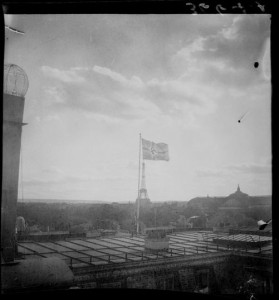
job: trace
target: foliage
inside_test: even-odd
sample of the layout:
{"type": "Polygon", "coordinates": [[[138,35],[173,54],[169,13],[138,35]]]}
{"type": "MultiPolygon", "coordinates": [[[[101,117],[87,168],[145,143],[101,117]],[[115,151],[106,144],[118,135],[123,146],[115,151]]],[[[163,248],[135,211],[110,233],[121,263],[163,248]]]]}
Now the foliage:
{"type": "MultiPolygon", "coordinates": [[[[19,202],[17,205],[17,216],[23,216],[29,227],[34,225],[38,225],[39,229],[45,232],[47,227],[53,230],[83,230],[106,229],[114,229],[119,228],[123,230],[134,231],[136,226],[135,222],[136,208],[134,203],[91,204],[79,203],[74,204],[66,203],[39,203],[31,202],[23,203],[19,202]]],[[[271,214],[271,209],[258,209],[256,208],[248,210],[219,210],[216,206],[220,199],[209,199],[207,205],[206,211],[200,204],[201,200],[206,200],[197,198],[197,203],[192,200],[190,204],[186,202],[172,202],[170,203],[166,202],[154,205],[147,206],[140,209],[140,222],[146,227],[163,226],[167,226],[171,224],[176,224],[180,226],[185,226],[190,217],[198,215],[200,224],[195,224],[195,227],[205,227],[203,226],[211,227],[223,225],[228,225],[233,227],[256,226],[256,222],[260,219],[268,219],[271,214]]]]}
{"type": "Polygon", "coordinates": [[[245,212],[235,211],[217,211],[213,216],[212,214],[208,221],[208,226],[210,227],[221,226],[225,226],[227,225],[233,227],[238,227],[251,226],[256,224],[255,220],[246,215],[245,212]]]}

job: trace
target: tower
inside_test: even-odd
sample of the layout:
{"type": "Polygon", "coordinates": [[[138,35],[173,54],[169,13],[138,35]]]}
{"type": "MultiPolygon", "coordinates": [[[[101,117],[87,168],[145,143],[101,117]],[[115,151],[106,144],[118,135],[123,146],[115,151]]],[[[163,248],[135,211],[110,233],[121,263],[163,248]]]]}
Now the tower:
{"type": "Polygon", "coordinates": [[[236,191],[234,194],[231,195],[234,195],[235,199],[236,198],[248,197],[248,194],[242,192],[240,188],[239,183],[236,191]]]}
{"type": "Polygon", "coordinates": [[[238,183],[237,192],[240,192],[240,188],[238,183]]]}
{"type": "Polygon", "coordinates": [[[8,64],[4,66],[3,115],[3,151],[2,155],[3,160],[2,171],[2,192],[1,215],[1,254],[5,262],[6,261],[13,261],[15,257],[15,237],[16,215],[16,211],[18,192],[18,187],[19,167],[20,157],[21,137],[23,122],[22,124],[25,98],[24,98],[28,88],[28,79],[26,74],[18,65],[8,64]]]}
{"type": "Polygon", "coordinates": [[[145,177],[145,164],[143,161],[142,166],[142,175],[141,184],[138,197],[136,200],[136,204],[138,204],[138,201],[140,206],[145,206],[149,204],[151,204],[151,202],[148,196],[147,191],[145,177]]]}
{"type": "Polygon", "coordinates": [[[68,288],[72,286],[74,277],[72,272],[65,262],[56,257],[30,258],[22,260],[18,260],[15,254],[16,246],[15,233],[17,209],[18,185],[20,154],[22,126],[23,115],[25,98],[24,98],[28,88],[28,78],[24,71],[18,66],[11,64],[6,64],[4,68],[3,115],[3,150],[2,157],[3,161],[2,170],[2,191],[1,214],[1,291],[10,291],[26,289],[51,288],[68,288]]]}

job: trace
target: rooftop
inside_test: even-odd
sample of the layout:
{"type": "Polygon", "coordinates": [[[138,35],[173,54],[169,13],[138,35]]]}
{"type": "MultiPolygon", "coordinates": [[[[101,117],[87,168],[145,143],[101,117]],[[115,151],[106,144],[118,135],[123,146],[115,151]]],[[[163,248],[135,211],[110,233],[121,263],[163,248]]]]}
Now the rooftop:
{"type": "MultiPolygon", "coordinates": [[[[18,251],[22,254],[24,258],[57,257],[62,259],[70,266],[74,268],[112,264],[123,264],[129,262],[157,260],[174,257],[175,258],[183,256],[195,256],[211,252],[214,253],[233,250],[227,245],[218,245],[212,241],[217,238],[230,239],[242,241],[259,241],[259,235],[241,234],[229,235],[225,233],[219,234],[207,231],[188,231],[186,232],[180,232],[169,234],[170,241],[168,251],[156,254],[146,252],[144,246],[144,235],[132,236],[119,236],[100,238],[85,238],[71,239],[56,241],[41,242],[27,241],[18,243],[18,251]]],[[[272,255],[272,237],[268,236],[261,236],[260,241],[271,242],[260,248],[245,248],[245,243],[236,250],[258,255],[272,255]]]]}

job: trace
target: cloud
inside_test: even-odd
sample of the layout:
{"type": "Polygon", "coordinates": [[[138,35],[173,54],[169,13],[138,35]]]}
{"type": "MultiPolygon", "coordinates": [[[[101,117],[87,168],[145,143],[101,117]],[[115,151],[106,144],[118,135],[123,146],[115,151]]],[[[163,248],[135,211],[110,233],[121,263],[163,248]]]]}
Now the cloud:
{"type": "Polygon", "coordinates": [[[271,174],[271,165],[269,164],[246,163],[245,163],[241,164],[232,164],[224,166],[219,168],[209,169],[205,168],[197,170],[196,172],[197,176],[202,177],[227,177],[233,175],[238,175],[238,176],[242,174],[245,175],[266,175],[271,174]]]}
{"type": "MultiPolygon", "coordinates": [[[[45,101],[56,110],[76,109],[84,112],[87,116],[92,115],[96,120],[116,123],[119,120],[136,120],[145,119],[161,121],[163,119],[189,120],[194,124],[197,117],[214,113],[218,107],[217,103],[224,98],[224,87],[229,95],[242,91],[242,96],[246,96],[245,91],[251,87],[266,84],[263,75],[259,76],[260,72],[256,72],[253,66],[254,62],[259,56],[270,33],[269,26],[269,20],[267,16],[255,16],[239,15],[224,23],[223,27],[206,34],[192,35],[181,48],[174,52],[169,51],[164,63],[164,75],[168,68],[172,69],[171,76],[163,76],[152,79],[135,74],[125,73],[126,69],[122,67],[119,73],[119,65],[114,68],[102,65],[96,65],[92,67],[73,67],[66,70],[61,70],[47,66],[42,66],[42,72],[48,79],[54,80],[48,83],[45,90],[45,101]],[[178,76],[172,77],[175,72],[178,76]]],[[[177,49],[177,45],[172,49],[177,49]]]]}
{"type": "Polygon", "coordinates": [[[60,71],[58,69],[44,68],[50,74],[56,74],[52,77],[57,80],[56,85],[48,86],[44,89],[45,93],[45,102],[57,109],[79,109],[83,111],[87,114],[91,113],[98,119],[102,118],[101,116],[109,117],[113,119],[156,119],[163,115],[178,118],[194,118],[194,115],[212,113],[216,109],[214,102],[208,98],[208,92],[203,92],[201,88],[195,88],[190,84],[186,85],[184,79],[170,80],[159,80],[155,78],[145,83],[139,76],[133,76],[129,79],[123,75],[115,71],[108,68],[95,66],[91,69],[85,68],[78,68],[60,71]],[[87,79],[72,81],[68,80],[69,73],[74,78],[73,73],[78,78],[85,78],[87,79]]]}
{"type": "Polygon", "coordinates": [[[239,30],[238,26],[239,22],[241,19],[241,15],[239,15],[234,18],[231,26],[224,28],[220,31],[220,33],[224,38],[229,40],[233,40],[237,38],[239,34],[239,30]]]}
{"type": "Polygon", "coordinates": [[[45,93],[48,97],[48,102],[47,100],[46,105],[50,105],[54,103],[65,103],[65,93],[63,89],[57,86],[50,86],[43,88],[43,89],[45,93]]]}
{"type": "Polygon", "coordinates": [[[222,28],[216,33],[211,33],[204,37],[202,36],[194,37],[188,41],[188,44],[174,54],[172,58],[173,63],[181,74],[180,77],[188,80],[195,78],[202,84],[210,84],[215,83],[219,85],[224,85],[234,87],[237,89],[240,87],[245,88],[257,84],[263,83],[261,73],[255,71],[254,62],[261,59],[263,49],[265,48],[266,39],[270,36],[270,21],[267,15],[241,15],[235,17],[230,25],[222,28]]]}
{"type": "Polygon", "coordinates": [[[228,171],[237,172],[235,173],[254,174],[271,174],[271,165],[267,164],[245,163],[247,164],[243,164],[229,165],[225,167],[228,171]]]}
{"type": "Polygon", "coordinates": [[[107,76],[113,80],[114,80],[124,85],[126,85],[132,87],[136,87],[140,88],[144,86],[144,84],[140,78],[136,76],[133,76],[130,80],[125,78],[124,76],[108,68],[98,66],[94,66],[93,69],[96,73],[107,76]]]}
{"type": "Polygon", "coordinates": [[[181,79],[165,81],[159,81],[154,79],[147,83],[146,95],[153,103],[157,105],[164,114],[185,118],[187,116],[200,114],[201,115],[209,114],[214,112],[216,108],[214,101],[208,96],[211,94],[208,90],[205,91],[206,88],[197,85],[196,82],[192,81],[185,82],[185,80],[181,79]]]}
{"type": "Polygon", "coordinates": [[[195,39],[189,44],[185,47],[179,50],[173,57],[173,59],[177,59],[179,60],[181,59],[188,63],[188,67],[190,67],[194,65],[197,62],[198,54],[205,50],[204,47],[204,43],[205,45],[206,38],[202,37],[199,37],[195,39]]]}
{"type": "Polygon", "coordinates": [[[78,83],[83,82],[86,80],[82,77],[75,71],[78,71],[73,69],[69,70],[65,71],[66,70],[61,70],[47,66],[42,66],[41,69],[44,75],[45,75],[54,79],[56,79],[66,83],[78,83]]]}
{"type": "Polygon", "coordinates": [[[264,45],[265,41],[270,35],[270,20],[268,15],[240,15],[235,17],[231,25],[226,28],[224,28],[214,35],[208,36],[204,44],[204,48],[207,49],[214,46],[216,50],[212,52],[206,52],[207,56],[213,59],[221,59],[226,61],[228,65],[232,66],[237,70],[245,68],[251,65],[260,54],[264,45]]]}

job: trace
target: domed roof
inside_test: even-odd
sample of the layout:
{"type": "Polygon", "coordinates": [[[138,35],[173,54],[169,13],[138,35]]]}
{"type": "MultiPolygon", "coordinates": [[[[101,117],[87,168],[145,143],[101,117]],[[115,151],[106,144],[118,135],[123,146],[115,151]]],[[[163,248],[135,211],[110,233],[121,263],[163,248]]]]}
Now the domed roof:
{"type": "Polygon", "coordinates": [[[23,97],[26,95],[29,85],[28,78],[24,70],[18,66],[14,64],[5,64],[4,67],[4,93],[21,97],[23,97]]]}
{"type": "Polygon", "coordinates": [[[238,199],[239,198],[244,198],[248,197],[248,194],[242,192],[240,189],[239,184],[236,191],[236,192],[229,195],[227,198],[234,198],[238,199]]]}

